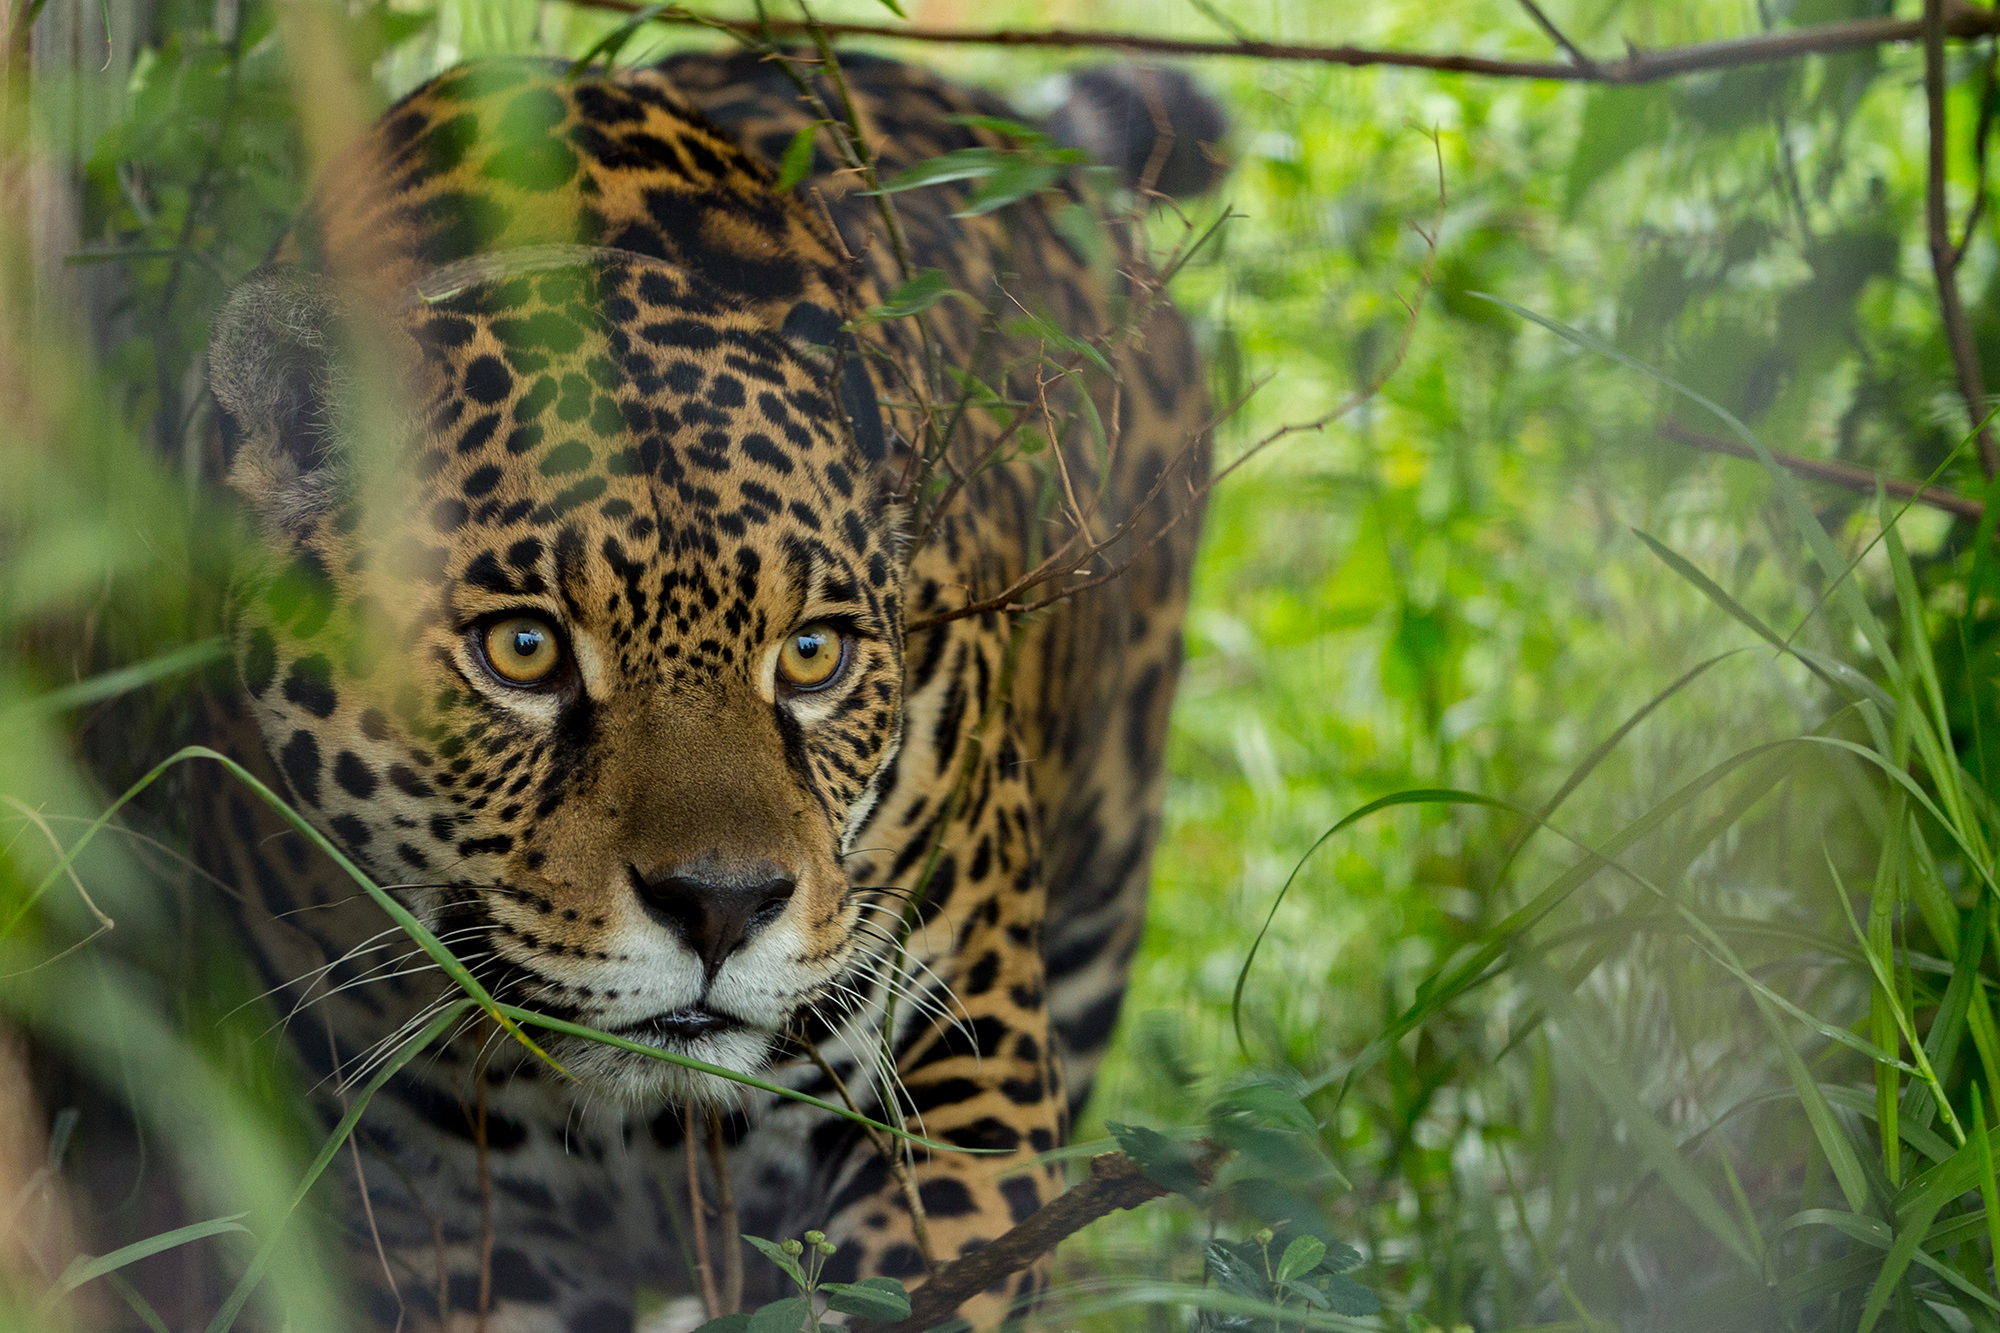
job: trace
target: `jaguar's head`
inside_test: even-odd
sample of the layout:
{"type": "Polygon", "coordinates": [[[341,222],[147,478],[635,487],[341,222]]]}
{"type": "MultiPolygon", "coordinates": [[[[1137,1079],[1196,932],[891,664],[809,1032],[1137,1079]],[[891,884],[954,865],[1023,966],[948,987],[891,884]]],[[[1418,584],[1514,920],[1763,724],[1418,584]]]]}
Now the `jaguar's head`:
{"type": "MultiPolygon", "coordinates": [[[[499,998],[744,1072],[760,1068],[801,1007],[823,997],[866,938],[843,860],[897,751],[901,725],[901,569],[871,380],[831,311],[805,304],[772,329],[673,265],[620,252],[543,250],[456,265],[425,280],[398,313],[368,322],[369,355],[357,355],[343,301],[323,278],[277,266],[246,282],[219,317],[210,354],[227,477],[255,515],[270,567],[238,596],[234,640],[242,681],[266,742],[301,810],[453,947],[499,998]]],[[[638,1054],[568,1038],[551,1052],[596,1091],[633,1099],[700,1094],[704,1080],[638,1054]]]]}

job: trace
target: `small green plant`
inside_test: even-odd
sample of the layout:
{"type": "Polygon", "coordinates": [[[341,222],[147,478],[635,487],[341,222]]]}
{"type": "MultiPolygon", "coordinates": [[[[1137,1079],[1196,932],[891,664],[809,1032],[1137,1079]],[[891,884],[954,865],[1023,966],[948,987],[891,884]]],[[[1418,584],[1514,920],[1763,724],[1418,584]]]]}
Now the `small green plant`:
{"type": "Polygon", "coordinates": [[[874,1277],[851,1283],[821,1281],[824,1265],[838,1248],[819,1230],[808,1230],[802,1238],[775,1242],[746,1234],[741,1239],[756,1248],[781,1269],[800,1293],[764,1304],[756,1310],[722,1315],[701,1326],[697,1333],[820,1333],[822,1318],[829,1312],[872,1321],[893,1321],[910,1317],[910,1299],[899,1281],[886,1277],[874,1277]]]}
{"type": "Polygon", "coordinates": [[[1286,1327],[1303,1328],[1306,1322],[1297,1316],[1311,1310],[1358,1317],[1378,1313],[1381,1305],[1373,1294],[1345,1274],[1364,1263],[1359,1251],[1339,1242],[1328,1243],[1309,1233],[1294,1234],[1274,1261],[1272,1247],[1279,1233],[1267,1225],[1244,1241],[1213,1241],[1205,1248],[1205,1272],[1210,1283],[1220,1291],[1276,1306],[1269,1316],[1205,1310],[1199,1327],[1217,1333],[1282,1333],[1286,1327]]]}

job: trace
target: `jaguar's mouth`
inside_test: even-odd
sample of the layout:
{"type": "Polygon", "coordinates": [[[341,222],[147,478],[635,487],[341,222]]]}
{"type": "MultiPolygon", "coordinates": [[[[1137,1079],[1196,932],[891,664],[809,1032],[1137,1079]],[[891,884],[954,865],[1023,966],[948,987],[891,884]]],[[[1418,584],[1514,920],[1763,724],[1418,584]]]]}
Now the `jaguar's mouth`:
{"type": "Polygon", "coordinates": [[[740,1020],[700,1005],[690,1005],[671,1011],[665,1012],[613,1030],[618,1036],[665,1049],[688,1046],[702,1038],[715,1036],[746,1026],[740,1020]]]}

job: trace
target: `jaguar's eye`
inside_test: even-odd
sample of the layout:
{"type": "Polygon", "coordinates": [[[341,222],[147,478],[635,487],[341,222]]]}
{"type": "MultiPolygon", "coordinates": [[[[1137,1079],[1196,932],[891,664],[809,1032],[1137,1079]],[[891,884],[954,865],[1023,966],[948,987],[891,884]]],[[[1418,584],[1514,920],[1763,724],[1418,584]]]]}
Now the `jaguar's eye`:
{"type": "Polygon", "coordinates": [[[845,639],[835,627],[824,622],[815,622],[798,629],[787,639],[779,655],[778,673],[787,684],[798,690],[820,690],[830,684],[838,673],[845,655],[845,639]]]}
{"type": "Polygon", "coordinates": [[[562,655],[557,631],[545,621],[531,616],[512,616],[494,622],[486,628],[480,638],[480,645],[486,663],[503,682],[520,687],[529,687],[545,683],[561,665],[562,655]]]}

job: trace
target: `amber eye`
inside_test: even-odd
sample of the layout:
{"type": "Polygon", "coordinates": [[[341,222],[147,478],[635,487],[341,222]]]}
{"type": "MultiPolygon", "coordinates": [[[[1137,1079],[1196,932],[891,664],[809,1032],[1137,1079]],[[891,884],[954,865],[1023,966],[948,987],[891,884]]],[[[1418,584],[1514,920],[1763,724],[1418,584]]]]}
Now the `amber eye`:
{"type": "Polygon", "coordinates": [[[796,631],[787,639],[779,655],[778,672],[785,682],[796,689],[807,690],[822,688],[830,683],[840,668],[844,653],[843,638],[839,631],[826,622],[814,622],[796,631]]]}
{"type": "Polygon", "coordinates": [[[500,679],[509,684],[526,687],[542,684],[550,678],[562,662],[557,632],[545,621],[529,616],[513,616],[495,622],[485,629],[480,641],[486,663],[500,679]]]}

